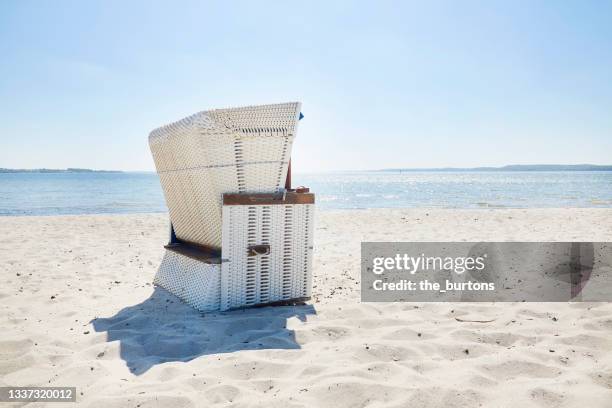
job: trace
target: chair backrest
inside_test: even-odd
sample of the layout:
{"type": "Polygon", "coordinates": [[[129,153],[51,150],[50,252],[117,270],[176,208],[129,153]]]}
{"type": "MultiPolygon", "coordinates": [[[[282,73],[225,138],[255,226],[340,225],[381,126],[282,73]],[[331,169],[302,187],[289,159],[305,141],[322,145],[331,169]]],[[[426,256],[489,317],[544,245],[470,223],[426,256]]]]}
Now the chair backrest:
{"type": "Polygon", "coordinates": [[[203,111],[171,124],[156,129],[149,134],[149,142],[176,236],[181,241],[220,248],[221,243],[222,194],[227,193],[256,192],[276,192],[284,187],[293,139],[297,130],[301,103],[288,103],[203,111]]]}

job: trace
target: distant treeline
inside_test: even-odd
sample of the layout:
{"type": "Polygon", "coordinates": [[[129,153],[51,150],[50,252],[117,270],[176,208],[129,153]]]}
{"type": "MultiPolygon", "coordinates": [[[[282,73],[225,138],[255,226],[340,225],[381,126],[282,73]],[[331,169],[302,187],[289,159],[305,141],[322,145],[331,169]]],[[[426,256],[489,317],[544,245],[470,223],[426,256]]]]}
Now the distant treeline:
{"type": "Polygon", "coordinates": [[[509,165],[498,167],[484,167],[462,168],[444,167],[446,168],[406,168],[384,169],[379,171],[391,172],[412,171],[496,171],[612,171],[612,165],[603,165],[581,164],[573,165],[537,164],[535,165],[509,165]]]}
{"type": "Polygon", "coordinates": [[[98,170],[78,168],[56,169],[48,169],[44,168],[38,169],[16,169],[0,168],[0,173],[121,173],[121,171],[109,170],[98,170]]]}

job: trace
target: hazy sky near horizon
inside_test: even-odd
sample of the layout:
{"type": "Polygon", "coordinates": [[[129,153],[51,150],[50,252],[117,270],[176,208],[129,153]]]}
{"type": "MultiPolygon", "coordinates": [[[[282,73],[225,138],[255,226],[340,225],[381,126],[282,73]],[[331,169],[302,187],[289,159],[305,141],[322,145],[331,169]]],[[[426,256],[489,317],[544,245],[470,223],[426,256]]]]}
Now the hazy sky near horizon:
{"type": "Polygon", "coordinates": [[[151,129],[204,109],[302,100],[304,115],[293,150],[294,169],[299,172],[400,167],[477,166],[542,163],[582,163],[611,164],[612,153],[612,2],[578,1],[288,2],[122,1],[5,1],[0,3],[0,168],[77,167],[128,170],[154,169],[146,138],[151,129]]]}

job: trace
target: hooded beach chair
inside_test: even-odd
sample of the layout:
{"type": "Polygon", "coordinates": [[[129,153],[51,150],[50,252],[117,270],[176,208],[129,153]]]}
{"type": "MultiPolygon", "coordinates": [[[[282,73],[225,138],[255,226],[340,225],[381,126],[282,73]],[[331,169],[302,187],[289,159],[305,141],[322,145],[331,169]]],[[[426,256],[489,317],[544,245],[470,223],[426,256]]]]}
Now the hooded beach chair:
{"type": "Polygon", "coordinates": [[[304,188],[291,190],[290,153],[301,115],[299,102],[204,111],[152,131],[149,137],[149,143],[169,211],[170,223],[170,241],[154,281],[156,285],[163,287],[200,311],[224,310],[264,304],[302,301],[310,298],[313,242],[314,195],[304,188]]]}

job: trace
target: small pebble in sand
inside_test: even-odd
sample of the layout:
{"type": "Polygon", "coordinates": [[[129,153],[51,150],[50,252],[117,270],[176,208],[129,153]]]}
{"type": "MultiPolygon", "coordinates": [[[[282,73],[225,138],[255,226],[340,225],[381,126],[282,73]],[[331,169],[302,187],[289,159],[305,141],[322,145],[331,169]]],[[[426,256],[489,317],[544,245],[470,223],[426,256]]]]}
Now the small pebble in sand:
{"type": "Polygon", "coordinates": [[[89,331],[88,331],[84,331],[83,335],[84,334],[86,335],[90,333],[89,331]]]}

